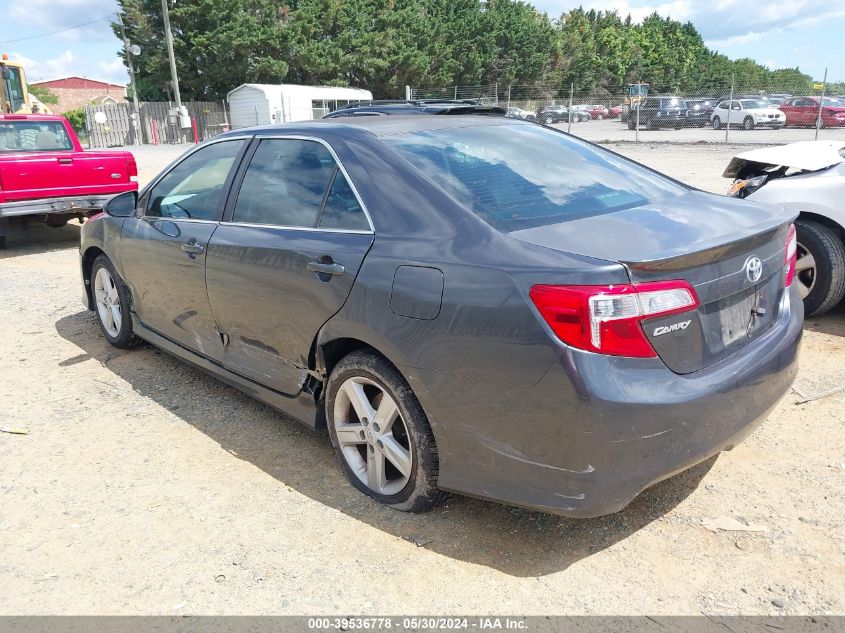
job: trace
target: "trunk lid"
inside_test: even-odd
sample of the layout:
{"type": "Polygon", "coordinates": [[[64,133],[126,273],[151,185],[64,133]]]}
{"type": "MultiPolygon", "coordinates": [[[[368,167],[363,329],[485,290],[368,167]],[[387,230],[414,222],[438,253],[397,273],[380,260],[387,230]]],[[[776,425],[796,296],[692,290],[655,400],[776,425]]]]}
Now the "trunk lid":
{"type": "Polygon", "coordinates": [[[624,264],[633,283],[682,279],[693,285],[701,305],[694,311],[643,321],[643,327],[656,352],[669,368],[678,373],[690,373],[706,367],[727,357],[763,335],[776,321],[783,291],[786,232],[796,213],[778,207],[760,205],[698,192],[690,192],[667,203],[643,206],[510,233],[511,237],[540,246],[624,264]]]}

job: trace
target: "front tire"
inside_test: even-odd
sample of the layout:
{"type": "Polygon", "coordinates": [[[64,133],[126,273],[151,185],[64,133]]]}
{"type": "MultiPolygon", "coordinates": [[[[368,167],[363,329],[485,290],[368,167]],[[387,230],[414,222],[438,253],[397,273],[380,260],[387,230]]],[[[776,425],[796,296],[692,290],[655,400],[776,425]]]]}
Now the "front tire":
{"type": "Polygon", "coordinates": [[[794,283],[798,283],[807,316],[820,316],[836,306],[845,296],[845,247],[837,232],[824,225],[812,221],[800,220],[796,224],[798,248],[798,260],[796,266],[796,275],[794,283]]]}
{"type": "Polygon", "coordinates": [[[549,126],[552,125],[554,121],[552,117],[548,116],[547,116],[544,121],[545,125],[549,126]]]}
{"type": "Polygon", "coordinates": [[[755,126],[755,124],[752,117],[748,116],[744,118],[743,124],[743,128],[747,131],[753,130],[755,126]]]}
{"type": "Polygon", "coordinates": [[[139,342],[133,331],[129,307],[130,303],[128,290],[118,275],[113,265],[105,255],[100,255],[94,261],[91,272],[91,290],[98,322],[105,338],[115,347],[127,349],[135,346],[139,342]]]}
{"type": "Polygon", "coordinates": [[[433,434],[424,411],[412,390],[398,370],[381,357],[373,353],[358,351],[345,356],[333,370],[328,380],[325,403],[327,422],[331,439],[345,475],[355,488],[383,504],[395,509],[408,512],[425,512],[446,497],[437,487],[439,467],[438,454],[433,434]]]}

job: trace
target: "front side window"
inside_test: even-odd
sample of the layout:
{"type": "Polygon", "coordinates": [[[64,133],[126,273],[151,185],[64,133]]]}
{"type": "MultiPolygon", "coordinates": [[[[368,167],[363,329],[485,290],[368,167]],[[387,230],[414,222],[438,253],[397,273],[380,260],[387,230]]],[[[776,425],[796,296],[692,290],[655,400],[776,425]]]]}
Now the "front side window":
{"type": "Polygon", "coordinates": [[[47,151],[66,151],[73,150],[73,145],[62,123],[57,121],[13,121],[5,120],[0,122],[0,153],[36,152],[47,151]]]}
{"type": "Polygon", "coordinates": [[[599,148],[543,127],[500,124],[416,132],[383,137],[382,141],[396,150],[432,181],[451,194],[454,199],[497,229],[507,232],[547,225],[653,203],[676,197],[686,192],[685,188],[632,162],[599,148]]]}
{"type": "Polygon", "coordinates": [[[225,185],[233,165],[243,146],[244,140],[232,140],[219,142],[199,149],[177,165],[154,186],[149,195],[149,204],[146,212],[146,216],[180,219],[190,219],[213,220],[217,219],[225,200],[225,185]]]}
{"type": "Polygon", "coordinates": [[[369,225],[354,193],[327,148],[316,141],[289,139],[267,139],[261,141],[249,164],[235,204],[232,222],[301,228],[368,229],[369,225]]]}
{"type": "Polygon", "coordinates": [[[3,68],[8,76],[8,78],[0,78],[4,85],[4,90],[7,102],[2,104],[2,111],[5,112],[7,108],[12,112],[17,112],[23,107],[25,103],[23,86],[24,86],[20,68],[4,65],[3,68]]]}

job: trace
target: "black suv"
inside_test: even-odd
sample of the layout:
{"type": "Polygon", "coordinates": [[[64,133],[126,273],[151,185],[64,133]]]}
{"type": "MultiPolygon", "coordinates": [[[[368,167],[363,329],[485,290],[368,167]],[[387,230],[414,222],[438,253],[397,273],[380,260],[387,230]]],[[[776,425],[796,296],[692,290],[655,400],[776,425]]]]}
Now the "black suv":
{"type": "Polygon", "coordinates": [[[662,127],[670,127],[679,129],[686,124],[688,106],[683,98],[676,96],[650,96],[630,111],[627,122],[629,130],[635,129],[637,122],[637,113],[639,109],[639,124],[647,129],[658,129],[662,127]]]}
{"type": "Polygon", "coordinates": [[[700,98],[686,99],[687,109],[688,107],[686,125],[693,127],[704,127],[710,124],[711,116],[714,109],[717,103],[716,97],[698,97],[700,98]]]}
{"type": "Polygon", "coordinates": [[[502,107],[481,104],[471,100],[433,100],[387,100],[363,101],[346,105],[322,117],[326,119],[347,117],[395,115],[433,115],[446,114],[450,115],[465,114],[503,116],[507,115],[507,109],[502,107]]]}

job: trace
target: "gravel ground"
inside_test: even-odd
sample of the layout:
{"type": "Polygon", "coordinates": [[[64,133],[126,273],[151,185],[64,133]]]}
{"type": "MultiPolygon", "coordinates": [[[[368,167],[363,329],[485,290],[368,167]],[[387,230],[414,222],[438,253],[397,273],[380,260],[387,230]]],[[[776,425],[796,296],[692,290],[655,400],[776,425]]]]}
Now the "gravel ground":
{"type": "MultiPolygon", "coordinates": [[[[460,497],[427,514],[412,516],[381,508],[346,484],[327,439],[148,345],[126,352],[107,346],[92,316],[81,307],[77,256],[78,226],[61,229],[34,227],[11,235],[9,248],[0,254],[0,322],[7,323],[0,341],[0,426],[27,427],[29,435],[0,434],[0,614],[306,614],[500,613],[527,614],[842,614],[845,609],[845,509],[842,492],[845,481],[845,394],[797,405],[798,394],[787,393],[764,425],[739,447],[648,490],[623,512],[594,520],[569,520],[460,497]],[[712,531],[710,522],[727,518],[762,531],[712,531]]],[[[797,388],[808,396],[845,384],[845,305],[830,316],[807,321],[797,388]]],[[[728,183],[718,177],[732,152],[727,148],[613,145],[614,149],[700,187],[721,192],[728,183]]],[[[183,148],[140,148],[141,179],[148,178],[183,148]]]]}

